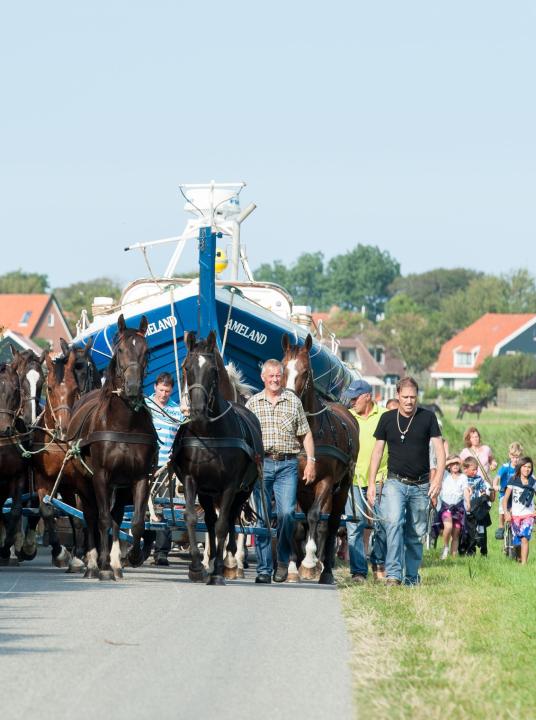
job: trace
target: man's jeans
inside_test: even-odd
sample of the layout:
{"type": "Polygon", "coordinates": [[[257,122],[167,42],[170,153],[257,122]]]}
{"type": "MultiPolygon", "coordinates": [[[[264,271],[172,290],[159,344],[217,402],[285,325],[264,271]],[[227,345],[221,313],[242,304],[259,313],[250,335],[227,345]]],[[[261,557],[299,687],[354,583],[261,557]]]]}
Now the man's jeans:
{"type": "MultiPolygon", "coordinates": [[[[365,502],[364,489],[352,485],[350,490],[345,509],[345,515],[354,516],[354,509],[351,496],[353,490],[355,505],[355,517],[359,518],[357,522],[350,522],[346,523],[349,554],[350,573],[367,576],[368,568],[366,553],[364,546],[363,537],[364,530],[371,525],[370,517],[377,514],[378,509],[375,504],[373,515],[365,502]]],[[[385,565],[385,531],[382,523],[376,520],[374,524],[374,533],[370,560],[373,565],[385,565]]],[[[379,484],[375,490],[379,493],[379,484]]]]}
{"type": "Polygon", "coordinates": [[[389,477],[385,483],[379,509],[381,517],[384,522],[387,542],[386,560],[385,567],[387,577],[402,580],[407,584],[417,584],[420,580],[419,571],[422,560],[423,550],[422,539],[426,532],[429,502],[428,493],[429,487],[428,483],[413,486],[407,485],[394,478],[389,477]]]}
{"type": "MultiPolygon", "coordinates": [[[[274,495],[276,507],[278,540],[277,547],[277,558],[279,563],[288,564],[291,552],[295,522],[294,517],[296,502],[298,475],[298,460],[291,460],[279,461],[266,458],[264,462],[264,485],[267,510],[270,514],[272,507],[272,494],[274,495]]],[[[272,547],[271,538],[256,536],[257,574],[271,574],[273,570],[272,547]]],[[[265,527],[264,516],[264,508],[261,498],[260,482],[257,482],[254,488],[254,495],[256,510],[259,516],[258,527],[265,527]]]]}

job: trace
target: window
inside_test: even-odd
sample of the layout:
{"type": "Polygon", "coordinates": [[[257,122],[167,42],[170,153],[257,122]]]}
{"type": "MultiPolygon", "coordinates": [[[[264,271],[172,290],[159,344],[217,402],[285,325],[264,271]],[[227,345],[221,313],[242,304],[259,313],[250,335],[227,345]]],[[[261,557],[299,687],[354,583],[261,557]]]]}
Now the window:
{"type": "Polygon", "coordinates": [[[356,354],[355,350],[351,349],[344,349],[346,350],[341,350],[341,358],[343,362],[350,363],[355,362],[356,358],[356,354]]]}
{"type": "Polygon", "coordinates": [[[32,314],[32,311],[25,311],[19,323],[20,326],[27,326],[29,322],[30,318],[32,314]]]}
{"type": "Polygon", "coordinates": [[[55,319],[55,317],[53,313],[50,313],[48,316],[48,327],[54,327],[55,319]]]}
{"type": "Polygon", "coordinates": [[[472,367],[474,364],[474,356],[472,352],[460,352],[458,351],[455,353],[454,364],[457,367],[472,367]]]}
{"type": "Polygon", "coordinates": [[[384,347],[378,346],[376,347],[372,347],[368,348],[369,352],[376,362],[381,365],[385,364],[385,352],[384,347]]]}

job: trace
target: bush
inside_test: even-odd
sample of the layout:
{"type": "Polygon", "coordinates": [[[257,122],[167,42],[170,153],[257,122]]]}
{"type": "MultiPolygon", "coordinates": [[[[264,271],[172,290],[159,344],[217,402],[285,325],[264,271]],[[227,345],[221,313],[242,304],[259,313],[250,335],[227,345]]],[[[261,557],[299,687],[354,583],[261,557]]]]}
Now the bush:
{"type": "Polygon", "coordinates": [[[463,402],[473,404],[485,399],[490,399],[495,394],[492,385],[484,381],[479,377],[472,386],[463,390],[462,393],[461,398],[463,402]]]}
{"type": "Polygon", "coordinates": [[[456,399],[460,392],[448,387],[444,386],[438,389],[439,397],[447,401],[456,399]]]}
{"type": "Polygon", "coordinates": [[[433,401],[437,399],[439,395],[439,391],[437,388],[433,387],[429,387],[424,390],[423,396],[423,400],[426,401],[433,401]]]}

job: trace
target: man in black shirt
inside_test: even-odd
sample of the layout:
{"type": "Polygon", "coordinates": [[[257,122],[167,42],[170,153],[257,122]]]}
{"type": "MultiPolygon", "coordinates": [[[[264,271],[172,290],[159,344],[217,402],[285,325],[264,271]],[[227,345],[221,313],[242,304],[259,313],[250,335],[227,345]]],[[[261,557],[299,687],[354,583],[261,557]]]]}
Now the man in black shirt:
{"type": "Polygon", "coordinates": [[[418,384],[412,377],[401,378],[397,386],[399,408],[383,414],[374,433],[376,441],[371,458],[368,487],[368,503],[373,508],[375,500],[376,477],[385,445],[388,447],[388,474],[378,508],[387,535],[387,547],[385,569],[388,584],[400,584],[415,585],[420,582],[419,570],[423,552],[422,538],[426,531],[429,501],[439,495],[445,467],[445,453],[440,431],[435,414],[417,406],[418,384]],[[429,450],[431,440],[437,459],[437,469],[431,482],[429,450]]]}

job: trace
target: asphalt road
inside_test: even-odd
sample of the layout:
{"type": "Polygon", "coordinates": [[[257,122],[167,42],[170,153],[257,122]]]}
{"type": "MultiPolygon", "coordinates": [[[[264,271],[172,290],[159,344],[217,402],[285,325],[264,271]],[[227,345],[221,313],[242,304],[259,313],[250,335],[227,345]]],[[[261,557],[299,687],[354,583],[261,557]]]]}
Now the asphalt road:
{"type": "Polygon", "coordinates": [[[254,720],[296,718],[335,718],[342,720],[353,717],[349,663],[350,649],[341,614],[339,598],[335,588],[310,584],[255,586],[253,569],[246,571],[246,579],[219,588],[189,583],[185,560],[173,557],[170,569],[151,566],[125,570],[125,579],[119,583],[85,579],[51,567],[48,550],[41,549],[36,560],[18,567],[0,568],[0,712],[3,720],[33,716],[43,720],[72,717],[92,720],[152,718],[164,719],[201,718],[254,720]]]}

